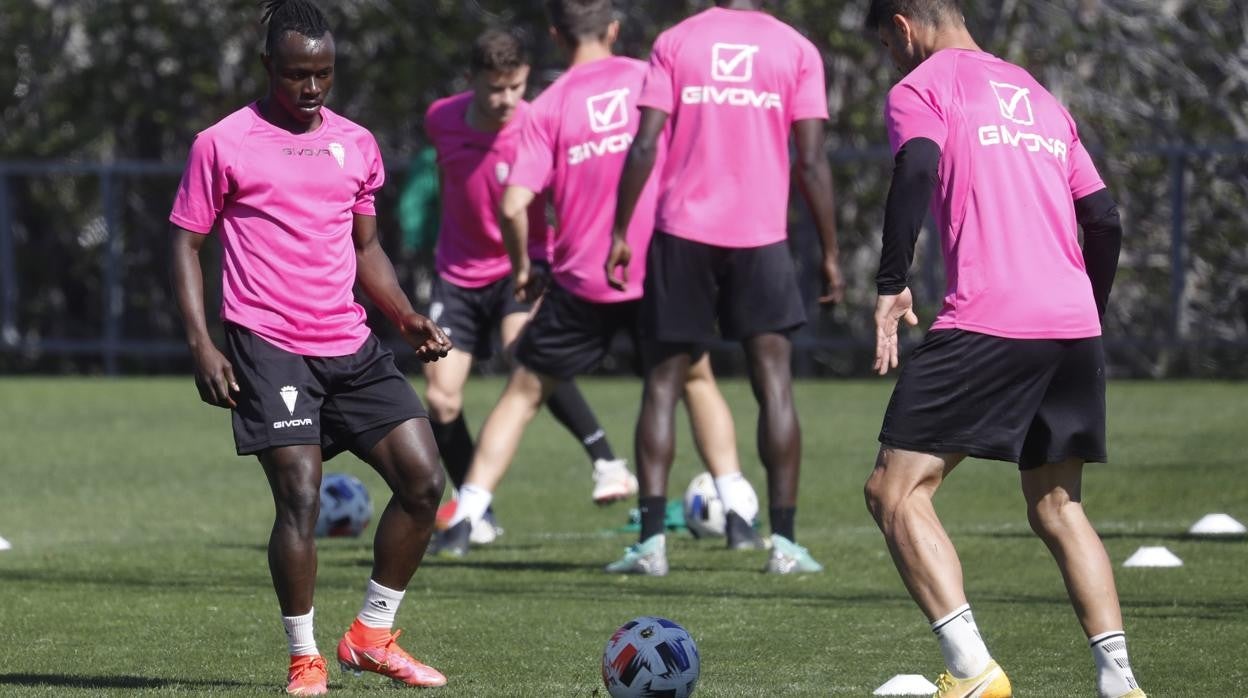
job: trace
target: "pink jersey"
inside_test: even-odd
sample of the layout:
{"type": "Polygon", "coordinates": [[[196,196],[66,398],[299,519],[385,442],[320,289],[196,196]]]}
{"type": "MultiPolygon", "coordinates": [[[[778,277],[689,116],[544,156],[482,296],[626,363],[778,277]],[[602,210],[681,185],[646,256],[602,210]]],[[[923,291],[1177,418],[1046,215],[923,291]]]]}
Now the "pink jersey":
{"type": "Polygon", "coordinates": [[[254,103],[231,114],[196,136],[170,215],[171,223],[195,233],[206,234],[218,228],[223,248],[223,294],[221,318],[246,328],[286,351],[307,356],[341,356],[355,353],[369,336],[364,310],[353,298],[357,259],[352,235],[354,215],[375,216],[374,195],[385,179],[378,145],[368,130],[322,107],[323,124],[314,132],[295,135],[266,121],[254,103]]]}
{"type": "Polygon", "coordinates": [[[1100,335],[1101,326],[1079,244],[1073,201],[1105,188],[1066,109],[1026,71],[984,52],[948,49],[935,53],[893,88],[888,96],[885,116],[894,153],[909,139],[928,138],[942,148],[938,189],[933,195],[932,210],[942,235],[948,290],[933,329],[955,328],[1009,338],[1080,338],[1100,335]]]}
{"type": "Polygon", "coordinates": [[[675,236],[722,247],[747,248],[771,244],[786,239],[790,170],[788,138],[793,121],[828,118],[822,59],[816,48],[793,28],[762,12],[716,8],[693,16],[660,35],[653,46],[648,76],[638,105],[671,114],[670,152],[663,171],[656,227],[675,236]]]}
{"type": "MultiPolygon", "coordinates": [[[[467,124],[467,113],[473,94],[466,92],[436,101],[428,110],[425,123],[426,132],[436,150],[441,182],[441,221],[436,253],[436,269],[445,279],[461,287],[480,288],[508,276],[511,268],[498,221],[502,192],[515,160],[522,128],[530,107],[527,102],[521,102],[511,120],[498,133],[480,131],[467,124]]],[[[548,228],[545,216],[545,198],[540,196],[529,209],[530,228],[529,255],[535,259],[547,260],[548,228]]]]}
{"type": "Polygon", "coordinates": [[[581,298],[602,304],[641,298],[645,267],[644,259],[653,230],[658,177],[651,177],[640,198],[626,236],[633,251],[627,291],[615,291],[606,282],[604,267],[609,252],[618,184],[631,142],[639,126],[637,102],[646,73],[646,63],[623,57],[613,57],[573,67],[536,98],[523,134],[520,154],[508,183],[538,192],[551,185],[557,221],[551,269],[557,283],[581,298]]]}

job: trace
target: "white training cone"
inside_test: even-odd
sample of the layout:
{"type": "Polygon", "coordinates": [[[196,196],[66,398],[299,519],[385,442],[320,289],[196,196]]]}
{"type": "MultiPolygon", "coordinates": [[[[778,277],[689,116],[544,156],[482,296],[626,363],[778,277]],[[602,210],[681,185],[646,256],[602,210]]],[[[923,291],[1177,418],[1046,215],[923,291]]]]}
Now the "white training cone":
{"type": "Polygon", "coordinates": [[[1178,567],[1183,565],[1183,561],[1166,548],[1158,546],[1154,547],[1145,546],[1140,548],[1124,562],[1123,567],[1178,567]]]}
{"type": "Polygon", "coordinates": [[[883,696],[931,696],[937,691],[937,687],[921,675],[913,674],[904,674],[895,676],[874,691],[874,695],[883,696]]]}
{"type": "Polygon", "coordinates": [[[1203,517],[1189,529],[1189,534],[1204,536],[1229,536],[1244,535],[1248,530],[1245,525],[1224,513],[1213,513],[1203,517]]]}
{"type": "Polygon", "coordinates": [[[7,540],[0,536],[0,551],[9,550],[12,546],[7,540]]]}

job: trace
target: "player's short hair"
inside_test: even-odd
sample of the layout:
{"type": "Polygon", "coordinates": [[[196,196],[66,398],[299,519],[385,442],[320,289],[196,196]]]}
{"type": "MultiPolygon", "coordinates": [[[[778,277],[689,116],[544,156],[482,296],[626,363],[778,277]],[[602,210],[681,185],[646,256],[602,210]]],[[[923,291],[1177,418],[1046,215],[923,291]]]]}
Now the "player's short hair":
{"type": "Polygon", "coordinates": [[[531,59],[525,41],[515,32],[498,29],[491,29],[484,32],[474,40],[470,56],[470,72],[475,75],[486,72],[510,72],[531,64],[531,59]]]}
{"type": "Polygon", "coordinates": [[[278,42],[286,32],[294,32],[309,38],[317,39],[330,32],[328,20],[318,6],[311,0],[264,0],[264,13],[261,21],[268,24],[265,46],[265,54],[271,56],[278,42]]]}
{"type": "Polygon", "coordinates": [[[961,23],[963,16],[959,0],[872,0],[865,21],[866,30],[873,32],[889,23],[894,15],[900,15],[915,21],[937,27],[942,26],[950,21],[961,23]]]}
{"type": "Polygon", "coordinates": [[[573,43],[586,39],[601,39],[605,36],[609,26],[616,18],[612,0],[546,0],[546,8],[550,23],[561,37],[573,43]]]}

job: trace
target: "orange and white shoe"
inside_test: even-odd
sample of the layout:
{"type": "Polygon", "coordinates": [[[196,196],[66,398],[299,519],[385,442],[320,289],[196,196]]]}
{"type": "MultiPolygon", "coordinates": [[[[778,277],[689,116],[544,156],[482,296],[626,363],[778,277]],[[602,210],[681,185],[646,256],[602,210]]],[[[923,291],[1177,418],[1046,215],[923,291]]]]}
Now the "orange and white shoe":
{"type": "Polygon", "coordinates": [[[401,631],[391,634],[384,630],[384,640],[377,644],[369,644],[353,632],[355,625],[342,637],[337,649],[337,657],[341,668],[358,676],[366,671],[386,676],[403,685],[421,687],[438,687],[447,684],[447,678],[437,670],[417,661],[396,643],[401,631]]]}
{"type": "Polygon", "coordinates": [[[1008,678],[999,665],[991,659],[986,669],[978,676],[966,678],[958,678],[947,672],[938,676],[936,698],[1012,698],[1012,688],[1008,678]]]}
{"type": "Polygon", "coordinates": [[[318,655],[308,655],[304,656],[292,656],[288,676],[287,694],[297,696],[315,696],[327,694],[327,669],[326,660],[318,655]]]}

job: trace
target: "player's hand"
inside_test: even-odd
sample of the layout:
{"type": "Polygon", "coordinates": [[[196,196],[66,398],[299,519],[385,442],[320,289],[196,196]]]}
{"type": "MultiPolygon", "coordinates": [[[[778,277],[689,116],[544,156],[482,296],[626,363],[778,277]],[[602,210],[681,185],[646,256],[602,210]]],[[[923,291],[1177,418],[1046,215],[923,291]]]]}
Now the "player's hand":
{"type": "Polygon", "coordinates": [[[918,325],[918,319],[913,310],[913,296],[908,287],[896,295],[879,295],[874,316],[876,327],[876,352],[873,370],[882,376],[898,365],[898,340],[899,322],[904,319],[909,326],[918,325]]]}
{"type": "Polygon", "coordinates": [[[529,303],[536,302],[545,291],[548,283],[548,278],[545,273],[526,264],[523,269],[514,269],[512,273],[515,299],[519,301],[529,303]]]}
{"type": "Polygon", "coordinates": [[[825,285],[825,293],[818,298],[819,304],[839,304],[844,301],[846,285],[839,261],[839,255],[825,255],[822,264],[822,269],[825,285]]]}
{"type": "Polygon", "coordinates": [[[606,262],[605,269],[608,284],[614,289],[620,291],[625,291],[628,283],[628,266],[631,260],[631,249],[624,237],[613,234],[613,242],[606,262]]]}
{"type": "Polygon", "coordinates": [[[435,362],[449,353],[453,346],[452,342],[438,325],[428,318],[417,313],[409,313],[400,324],[400,331],[405,340],[415,351],[417,358],[426,363],[435,362]]]}
{"type": "Polygon", "coordinates": [[[231,409],[236,407],[236,403],[231,394],[240,392],[231,364],[225,356],[211,343],[206,344],[193,352],[193,359],[195,366],[195,381],[202,401],[210,405],[231,409]]]}

